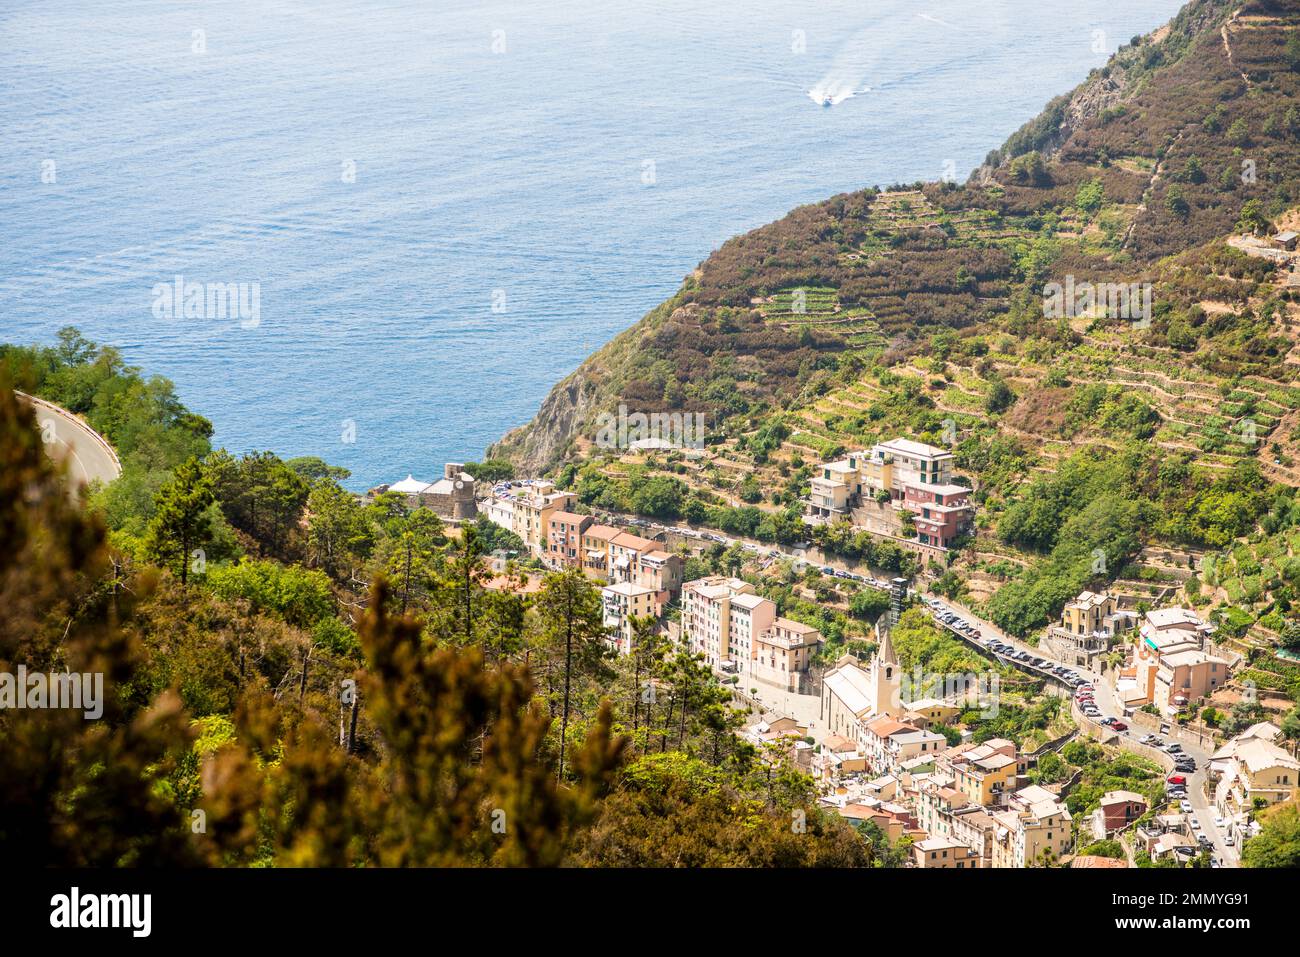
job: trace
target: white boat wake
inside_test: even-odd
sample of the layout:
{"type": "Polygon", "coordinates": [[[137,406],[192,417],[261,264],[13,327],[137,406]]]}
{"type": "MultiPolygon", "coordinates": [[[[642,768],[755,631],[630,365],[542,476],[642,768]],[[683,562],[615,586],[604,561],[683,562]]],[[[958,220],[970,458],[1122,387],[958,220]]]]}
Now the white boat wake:
{"type": "Polygon", "coordinates": [[[857,90],[850,84],[824,80],[806,92],[809,98],[819,105],[826,107],[834,106],[858,95],[871,91],[871,87],[863,87],[857,90]]]}

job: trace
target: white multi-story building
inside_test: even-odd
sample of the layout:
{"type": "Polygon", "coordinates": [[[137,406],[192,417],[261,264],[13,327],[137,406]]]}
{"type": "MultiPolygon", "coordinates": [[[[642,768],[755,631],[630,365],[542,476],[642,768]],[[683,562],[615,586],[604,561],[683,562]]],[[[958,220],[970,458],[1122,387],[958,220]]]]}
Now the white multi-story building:
{"type": "Polygon", "coordinates": [[[692,653],[701,654],[710,666],[727,671],[742,672],[747,670],[748,657],[752,652],[754,634],[767,630],[775,619],[775,603],[756,595],[754,587],[741,579],[712,576],[686,583],[682,589],[682,623],[684,643],[692,653]]]}
{"type": "Polygon", "coordinates": [[[992,862],[994,868],[1023,868],[1059,860],[1072,844],[1072,815],[1056,794],[1038,785],[1031,785],[1015,792],[1009,797],[1007,810],[993,814],[997,827],[992,853],[992,862]]]}

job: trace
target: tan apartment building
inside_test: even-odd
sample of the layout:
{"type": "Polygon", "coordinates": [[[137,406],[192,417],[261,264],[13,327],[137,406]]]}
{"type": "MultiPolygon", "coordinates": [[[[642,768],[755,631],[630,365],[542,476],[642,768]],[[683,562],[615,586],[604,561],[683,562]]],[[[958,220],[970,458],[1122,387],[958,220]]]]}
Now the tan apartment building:
{"type": "Polygon", "coordinates": [[[1226,659],[1210,655],[1202,651],[1189,651],[1163,656],[1154,670],[1153,702],[1164,714],[1171,714],[1210,695],[1228,681],[1230,665],[1226,659]]]}
{"type": "Polygon", "coordinates": [[[683,562],[681,556],[667,552],[660,545],[656,548],[639,554],[639,558],[634,570],[632,580],[641,585],[657,593],[657,600],[661,606],[667,604],[680,593],[683,576],[683,562]]]}
{"type": "Polygon", "coordinates": [[[581,538],[582,570],[589,578],[596,580],[609,581],[609,548],[612,540],[622,534],[621,530],[607,525],[593,524],[583,531],[581,538]]]}
{"type": "Polygon", "coordinates": [[[1225,816],[1237,819],[1249,812],[1285,801],[1296,800],[1300,793],[1300,762],[1276,744],[1261,737],[1254,737],[1236,743],[1226,761],[1226,769],[1215,786],[1214,796],[1216,809],[1225,816]]]}
{"type": "Polygon", "coordinates": [[[608,571],[611,581],[631,581],[635,579],[642,555],[649,552],[661,550],[663,546],[659,542],[641,537],[629,532],[621,532],[609,542],[608,557],[609,565],[608,571]]]}
{"type": "Polygon", "coordinates": [[[1153,703],[1164,715],[1170,715],[1210,694],[1227,683],[1230,676],[1230,661],[1205,652],[1205,645],[1214,630],[1194,613],[1181,607],[1148,611],[1134,638],[1128,664],[1120,673],[1120,678],[1132,681],[1132,686],[1120,692],[1126,705],[1135,707],[1153,703]]]}
{"type": "Polygon", "coordinates": [[[970,800],[963,792],[951,786],[951,780],[940,773],[921,783],[916,799],[918,821],[929,837],[946,838],[958,841],[973,849],[984,862],[984,866],[990,866],[995,827],[995,821],[990,813],[970,800]]]}
{"type": "MultiPolygon", "coordinates": [[[[706,663],[714,668],[736,671],[747,671],[747,661],[754,625],[753,609],[765,600],[758,597],[753,586],[741,579],[718,576],[712,576],[686,583],[682,589],[682,609],[681,622],[685,644],[692,653],[702,655],[706,663]],[[741,656],[733,645],[732,630],[732,607],[734,599],[744,596],[744,634],[740,637],[746,656],[741,656]]],[[[775,618],[775,603],[767,602],[772,606],[770,613],[760,612],[759,621],[769,625],[775,618]]]]}
{"type": "Polygon", "coordinates": [[[982,859],[974,849],[953,838],[943,837],[932,837],[912,844],[913,866],[921,868],[962,869],[979,869],[983,864],[982,859]]]}
{"type": "Polygon", "coordinates": [[[654,602],[655,592],[631,582],[619,582],[611,585],[604,586],[601,590],[604,626],[609,630],[611,644],[619,654],[629,654],[633,646],[632,617],[658,617],[658,611],[654,602]]]}
{"type": "Polygon", "coordinates": [[[776,618],[766,631],[761,632],[754,638],[753,653],[750,659],[750,675],[754,680],[796,692],[801,692],[813,656],[822,643],[822,636],[816,628],[784,618],[776,618]]]}
{"type": "Polygon", "coordinates": [[[951,749],[940,758],[940,767],[953,776],[954,787],[976,805],[989,806],[1001,804],[1004,796],[1015,790],[1025,769],[1025,763],[1018,753],[1015,743],[1006,739],[992,739],[982,744],[963,744],[951,749]]]}
{"type": "Polygon", "coordinates": [[[569,511],[577,500],[574,493],[557,491],[553,481],[539,480],[497,491],[485,502],[482,510],[491,521],[513,532],[522,539],[531,554],[544,559],[548,557],[550,546],[550,518],[556,511],[569,511]]]}
{"type": "Polygon", "coordinates": [[[751,668],[751,660],[759,637],[772,626],[776,617],[776,604],[770,600],[753,594],[737,594],[732,597],[728,606],[729,615],[728,636],[728,655],[737,673],[747,673],[751,668]]]}
{"type": "Polygon", "coordinates": [[[811,479],[804,520],[812,524],[845,521],[872,532],[905,539],[908,548],[926,554],[939,555],[970,528],[974,512],[968,488],[952,483],[953,454],[944,449],[898,437],[823,465],[811,479]],[[904,513],[913,515],[914,536],[909,538],[902,534],[904,513]]]}

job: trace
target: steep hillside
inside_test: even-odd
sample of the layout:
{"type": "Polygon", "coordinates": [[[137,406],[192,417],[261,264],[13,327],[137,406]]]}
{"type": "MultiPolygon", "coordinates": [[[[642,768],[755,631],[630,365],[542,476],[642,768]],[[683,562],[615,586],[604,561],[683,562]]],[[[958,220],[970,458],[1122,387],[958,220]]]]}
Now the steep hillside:
{"type": "Polygon", "coordinates": [[[907,571],[914,560],[847,524],[808,528],[800,516],[816,462],[899,434],[951,447],[978,505],[976,532],[929,572],[1013,633],[1032,634],[1081,588],[1118,587],[1125,595],[1209,605],[1227,632],[1268,642],[1300,596],[1300,564],[1266,590],[1200,588],[1205,557],[1300,527],[1300,391],[1297,387],[1300,255],[1271,245],[1273,231],[1300,227],[1300,3],[1195,1],[1167,26],[1122,48],[1109,65],[1014,134],[965,184],[926,183],[840,195],[730,241],[708,258],[675,296],[592,357],[552,392],[538,417],[490,451],[529,472],[549,470],[586,505],[684,520],[771,542],[811,540],[827,552],[907,571]],[[595,417],[622,402],[630,412],[701,411],[709,417],[708,445],[703,453],[597,448],[595,417]],[[1063,289],[1107,283],[1111,295],[1065,307],[1063,289]]]}
{"type": "Polygon", "coordinates": [[[1238,8],[1222,0],[1195,0],[1169,25],[1119,51],[1110,64],[1013,135],[965,185],[931,183],[879,195],[868,189],[797,209],[781,220],[731,240],[709,257],[674,296],[596,354],[553,391],[532,423],[507,435],[491,454],[511,458],[529,472],[554,468],[593,432],[594,416],[623,402],[640,411],[705,411],[713,424],[805,404],[825,380],[884,350],[888,359],[908,351],[938,326],[962,331],[1000,328],[1040,296],[1042,284],[1057,276],[1132,281],[1149,279],[1158,260],[1229,234],[1250,201],[1275,216],[1295,202],[1300,175],[1298,75],[1288,59],[1288,29],[1297,19],[1296,3],[1253,2],[1238,8]],[[807,311],[791,311],[791,290],[806,290],[807,311]]]}

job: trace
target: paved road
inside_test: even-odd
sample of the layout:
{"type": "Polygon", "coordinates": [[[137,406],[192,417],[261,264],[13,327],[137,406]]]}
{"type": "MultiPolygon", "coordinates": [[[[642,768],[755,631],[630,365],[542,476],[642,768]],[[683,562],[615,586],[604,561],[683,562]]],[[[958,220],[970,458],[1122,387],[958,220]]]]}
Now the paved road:
{"type": "Polygon", "coordinates": [[[718,544],[728,547],[739,545],[753,556],[770,560],[765,565],[779,558],[790,559],[818,569],[824,573],[882,590],[888,590],[891,573],[877,572],[878,576],[849,570],[844,560],[828,557],[822,561],[814,561],[787,545],[761,542],[754,539],[732,536],[715,529],[704,526],[669,525],[627,513],[598,511],[594,514],[598,520],[613,525],[628,525],[652,532],[665,532],[674,534],[703,545],[718,544]]]}
{"type": "Polygon", "coordinates": [[[86,424],[70,412],[50,402],[18,392],[18,397],[33,407],[46,449],[53,458],[67,461],[68,475],[73,487],[97,481],[106,484],[121,476],[121,467],[116,455],[107,442],[86,424]]]}
{"type": "MultiPolygon", "coordinates": [[[[1196,771],[1188,776],[1188,799],[1193,809],[1193,814],[1200,827],[1199,833],[1204,833],[1213,842],[1215,855],[1224,866],[1239,866],[1238,847],[1225,845],[1225,832],[1215,825],[1216,811],[1205,794],[1210,752],[1196,745],[1180,742],[1183,752],[1196,760],[1196,771]]],[[[969,609],[953,601],[942,600],[940,608],[931,612],[937,616],[947,610],[957,613],[968,623],[979,629],[983,640],[993,637],[1035,657],[1053,660],[1045,651],[1008,636],[994,625],[978,617],[969,609]]],[[[1113,716],[1122,719],[1123,710],[1110,685],[1101,674],[1073,665],[1067,665],[1068,669],[1093,684],[1096,704],[1103,717],[1113,716]]],[[[1043,673],[1027,663],[981,648],[984,654],[1004,660],[1030,672],[1043,673]]],[[[1115,736],[1136,742],[1148,732],[1130,727],[1115,736]]],[[[954,634],[971,641],[968,636],[950,627],[954,634]]],[[[1059,681],[1048,673],[1049,680],[1059,681]]]]}

